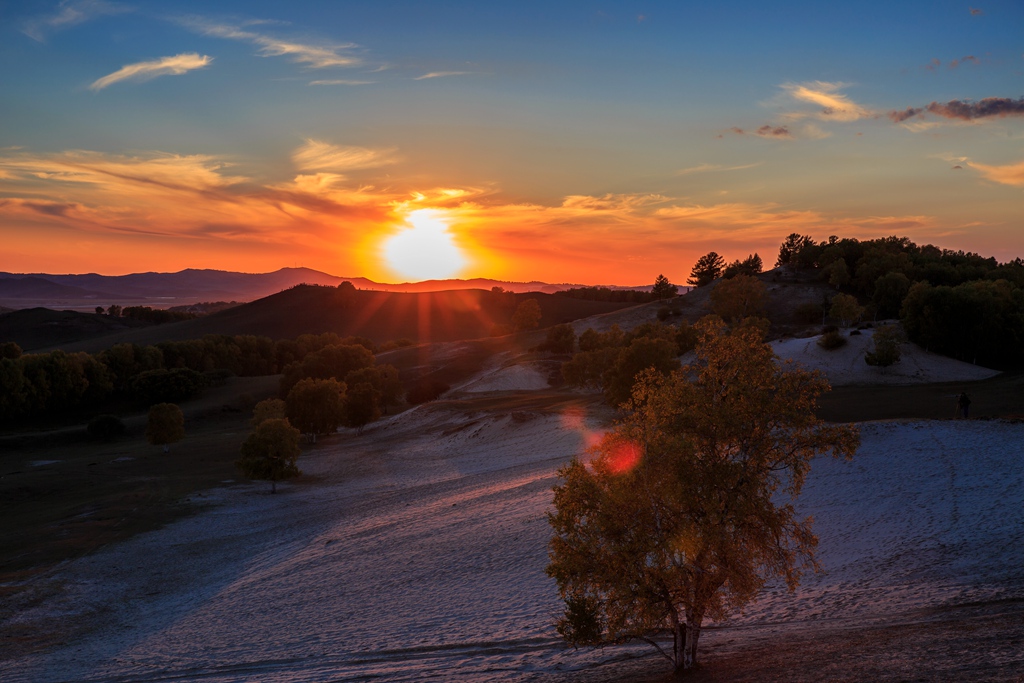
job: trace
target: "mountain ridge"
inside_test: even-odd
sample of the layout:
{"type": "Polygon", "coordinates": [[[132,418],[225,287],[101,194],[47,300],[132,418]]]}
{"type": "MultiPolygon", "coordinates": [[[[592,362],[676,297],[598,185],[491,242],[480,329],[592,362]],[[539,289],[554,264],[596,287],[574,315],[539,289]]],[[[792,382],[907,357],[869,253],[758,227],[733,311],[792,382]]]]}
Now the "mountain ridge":
{"type": "MultiPolygon", "coordinates": [[[[336,285],[348,281],[359,289],[392,292],[418,293],[470,289],[490,289],[496,286],[517,293],[533,291],[550,293],[587,285],[565,283],[515,282],[484,278],[429,280],[417,282],[381,283],[362,277],[342,277],[304,267],[280,269],[266,273],[250,273],[210,269],[186,269],[171,273],[152,271],[111,276],[94,273],[71,274],[23,273],[0,272],[0,304],[17,304],[22,301],[55,303],[74,302],[96,304],[142,304],[159,307],[204,301],[227,300],[245,302],[262,298],[299,284],[336,285]]],[[[629,289],[650,290],[651,285],[636,286],[600,285],[616,290],[629,289]]]]}

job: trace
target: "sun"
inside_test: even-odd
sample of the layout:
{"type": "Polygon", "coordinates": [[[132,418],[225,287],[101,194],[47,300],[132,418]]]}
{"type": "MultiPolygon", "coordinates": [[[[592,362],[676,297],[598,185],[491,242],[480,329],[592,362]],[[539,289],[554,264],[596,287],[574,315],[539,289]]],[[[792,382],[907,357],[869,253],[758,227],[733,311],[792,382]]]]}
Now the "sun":
{"type": "Polygon", "coordinates": [[[455,276],[465,267],[467,260],[462,251],[455,243],[441,212],[434,209],[419,209],[408,214],[406,221],[410,227],[403,229],[383,244],[383,255],[388,266],[394,271],[406,277],[416,280],[443,279],[455,276]]]}

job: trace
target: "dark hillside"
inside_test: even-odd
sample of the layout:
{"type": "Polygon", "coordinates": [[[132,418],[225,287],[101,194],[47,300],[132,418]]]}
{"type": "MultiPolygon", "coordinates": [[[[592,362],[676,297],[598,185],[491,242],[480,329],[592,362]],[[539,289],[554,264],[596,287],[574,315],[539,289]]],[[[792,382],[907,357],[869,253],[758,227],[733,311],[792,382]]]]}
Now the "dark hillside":
{"type": "Polygon", "coordinates": [[[61,346],[150,326],[150,323],[127,318],[112,318],[108,316],[70,311],[56,311],[44,308],[32,308],[0,313],[0,342],[16,342],[25,352],[50,347],[61,346]]]}
{"type": "Polygon", "coordinates": [[[495,324],[508,325],[519,302],[533,297],[539,302],[542,314],[540,326],[544,327],[626,307],[631,304],[574,300],[541,293],[519,294],[495,294],[489,291],[469,290],[422,293],[398,293],[311,286],[299,286],[271,296],[202,318],[117,334],[61,347],[70,350],[96,351],[121,342],[130,342],[143,345],[169,341],[201,338],[206,334],[257,335],[276,339],[294,338],[302,334],[334,332],[342,336],[359,335],[381,342],[405,338],[420,342],[443,342],[488,337],[495,324]]]}

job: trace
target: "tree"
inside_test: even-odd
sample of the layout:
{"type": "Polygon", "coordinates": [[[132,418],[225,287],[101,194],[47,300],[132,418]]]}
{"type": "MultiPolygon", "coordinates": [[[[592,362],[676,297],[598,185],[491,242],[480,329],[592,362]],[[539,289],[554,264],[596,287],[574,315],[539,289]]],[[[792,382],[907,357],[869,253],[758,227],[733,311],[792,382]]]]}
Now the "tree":
{"type": "Polygon", "coordinates": [[[162,403],[152,406],[149,411],[145,435],[149,443],[153,445],[162,445],[164,453],[169,452],[169,445],[178,442],[185,436],[184,421],[183,413],[177,405],[170,403],[162,403]]]}
{"type": "Polygon", "coordinates": [[[151,405],[157,402],[170,402],[183,401],[191,398],[207,386],[207,378],[201,373],[188,368],[176,368],[169,370],[162,369],[144,371],[134,376],[129,383],[132,396],[142,405],[151,405]]]}
{"type": "Polygon", "coordinates": [[[354,428],[361,434],[366,424],[380,418],[381,412],[379,404],[380,400],[380,392],[370,382],[360,382],[349,386],[343,412],[342,424],[347,427],[354,428]]]}
{"type": "Polygon", "coordinates": [[[254,429],[264,422],[271,419],[285,419],[286,413],[286,405],[284,400],[273,398],[269,398],[257,403],[254,408],[251,424],[254,429]]]}
{"type": "Polygon", "coordinates": [[[332,378],[323,380],[307,378],[296,383],[285,399],[287,420],[303,433],[311,435],[314,444],[318,435],[334,432],[342,422],[346,389],[346,385],[332,378]]]}
{"type": "Polygon", "coordinates": [[[655,299],[667,299],[677,296],[678,288],[669,281],[663,274],[658,274],[651,292],[655,299]]]}
{"type": "Polygon", "coordinates": [[[631,341],[627,347],[619,350],[613,364],[602,374],[602,382],[606,402],[615,408],[628,401],[633,390],[637,376],[647,369],[653,369],[656,373],[667,374],[679,368],[677,357],[677,347],[674,341],[641,337],[631,341]]]}
{"type": "Polygon", "coordinates": [[[898,317],[903,301],[909,292],[911,285],[910,279],[901,272],[892,272],[881,276],[875,281],[872,300],[877,307],[879,316],[883,319],[898,317]]]}
{"type": "Polygon", "coordinates": [[[725,264],[723,257],[713,251],[711,251],[698,259],[691,271],[690,277],[687,281],[687,284],[699,287],[709,284],[721,275],[725,264]]]}
{"type": "Polygon", "coordinates": [[[796,266],[801,265],[798,258],[801,252],[809,250],[815,246],[814,240],[809,236],[803,236],[797,233],[793,233],[787,236],[780,248],[778,257],[775,266],[796,266]]]}
{"type": "Polygon", "coordinates": [[[348,373],[345,377],[345,383],[350,387],[363,382],[370,383],[378,393],[378,401],[386,415],[388,406],[397,403],[401,398],[404,388],[399,376],[398,369],[391,365],[383,365],[367,368],[361,368],[348,373]]]}
{"type": "Polygon", "coordinates": [[[542,316],[540,305],[536,299],[527,299],[520,303],[512,317],[512,324],[516,332],[537,328],[542,316]]]}
{"type": "Polygon", "coordinates": [[[848,327],[852,324],[859,321],[864,312],[864,308],[858,304],[857,299],[851,295],[843,294],[837,294],[832,298],[829,310],[829,316],[834,319],[841,322],[843,327],[848,327]]]}
{"type": "Polygon", "coordinates": [[[729,279],[741,274],[753,276],[761,273],[763,269],[763,264],[762,260],[758,254],[754,253],[742,261],[737,259],[725,267],[721,277],[729,279]]]}
{"type": "Polygon", "coordinates": [[[837,289],[847,285],[850,281],[850,276],[846,261],[841,257],[831,262],[826,268],[824,268],[822,274],[827,280],[829,284],[837,289]]]}
{"type": "Polygon", "coordinates": [[[572,326],[568,324],[560,324],[548,328],[547,337],[542,347],[545,350],[555,353],[572,353],[575,348],[576,342],[576,335],[572,326]]]}
{"type": "Polygon", "coordinates": [[[898,362],[901,357],[900,345],[907,340],[898,324],[877,328],[873,335],[873,340],[875,347],[874,352],[865,352],[865,362],[869,365],[883,367],[888,367],[898,362]]]}
{"type": "Polygon", "coordinates": [[[107,315],[111,317],[121,317],[122,312],[122,308],[120,305],[112,304],[107,309],[107,315]]]}
{"type": "Polygon", "coordinates": [[[21,348],[16,342],[4,342],[0,344],[0,359],[10,359],[14,360],[19,358],[24,354],[21,348]]]}
{"type": "Polygon", "coordinates": [[[711,292],[712,309],[715,314],[726,320],[737,321],[747,317],[760,315],[764,310],[766,303],[766,292],[764,284],[755,277],[739,274],[730,279],[720,281],[711,292]]]}
{"type": "Polygon", "coordinates": [[[300,453],[299,442],[300,432],[289,423],[287,419],[274,418],[262,421],[241,445],[241,457],[235,464],[242,475],[251,479],[271,481],[272,487],[271,493],[276,493],[276,482],[282,480],[300,475],[296,462],[300,453]]]}
{"type": "Polygon", "coordinates": [[[825,424],[815,417],[816,400],[829,386],[819,373],[783,370],[756,327],[744,326],[725,334],[720,320],[698,322],[701,339],[695,364],[665,377],[649,372],[638,381],[627,418],[592,451],[589,464],[577,457],[561,471],[549,520],[554,530],[547,573],[555,579],[566,609],[556,628],[573,645],[597,645],[643,640],[655,646],[679,673],[698,664],[698,642],[705,617],[717,620],[754,599],[768,580],[779,576],[795,589],[804,570],[818,568],[813,556],[816,542],[809,519],[799,519],[792,502],[799,494],[813,458],[818,454],[852,457],[859,440],[854,427],[825,424]]]}
{"type": "MultiPolygon", "coordinates": [[[[332,378],[343,381],[350,371],[362,368],[372,367],[375,361],[372,351],[360,343],[329,344],[307,353],[302,360],[293,362],[286,366],[280,381],[281,395],[286,396],[299,380],[304,378],[327,379],[332,378]]],[[[306,340],[308,345],[315,346],[316,342],[312,340],[306,340]]]]}

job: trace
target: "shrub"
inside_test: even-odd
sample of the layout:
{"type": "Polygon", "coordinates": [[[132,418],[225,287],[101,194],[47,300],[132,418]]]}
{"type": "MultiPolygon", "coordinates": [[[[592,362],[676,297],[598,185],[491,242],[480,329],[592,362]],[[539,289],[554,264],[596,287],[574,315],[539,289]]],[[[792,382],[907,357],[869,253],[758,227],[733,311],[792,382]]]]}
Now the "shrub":
{"type": "Polygon", "coordinates": [[[826,350],[835,350],[849,343],[846,337],[842,336],[838,330],[833,329],[826,332],[817,340],[817,344],[822,348],[826,350]]]}
{"type": "Polygon", "coordinates": [[[865,362],[869,365],[881,367],[888,367],[898,362],[901,357],[900,345],[906,340],[901,328],[897,326],[879,327],[873,334],[873,339],[875,346],[875,351],[865,353],[865,362]]]}

